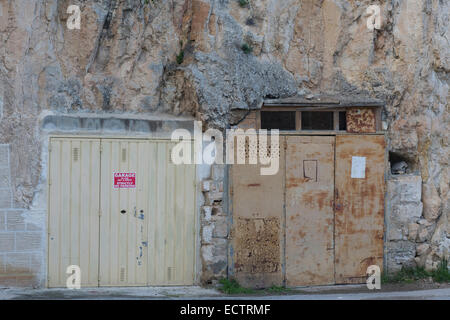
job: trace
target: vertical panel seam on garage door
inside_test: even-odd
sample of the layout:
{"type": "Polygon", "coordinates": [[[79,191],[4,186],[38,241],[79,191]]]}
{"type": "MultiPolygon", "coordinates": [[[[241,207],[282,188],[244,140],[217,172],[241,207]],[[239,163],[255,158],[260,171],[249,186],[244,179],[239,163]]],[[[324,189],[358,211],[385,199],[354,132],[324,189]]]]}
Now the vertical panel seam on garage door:
{"type": "Polygon", "coordinates": [[[78,250],[78,254],[79,260],[78,262],[80,266],[81,264],[81,183],[82,185],[81,176],[82,165],[81,163],[83,155],[82,154],[82,144],[80,140],[79,150],[78,153],[79,153],[78,157],[80,164],[79,166],[80,168],[78,183],[78,202],[79,202],[77,206],[78,211],[77,215],[78,215],[77,219],[78,221],[77,225],[78,229],[77,231],[78,235],[77,234],[78,246],[77,244],[78,250]]]}
{"type": "Polygon", "coordinates": [[[99,220],[98,229],[98,255],[97,253],[98,259],[98,275],[97,279],[98,287],[100,287],[101,276],[100,274],[101,258],[100,254],[101,238],[101,215],[103,214],[102,209],[103,211],[102,204],[102,177],[101,179],[102,172],[102,168],[103,146],[103,139],[100,139],[100,146],[99,151],[100,155],[99,164],[99,175],[100,173],[99,182],[99,187],[98,191],[99,195],[99,212],[98,216],[99,220]]]}
{"type": "Polygon", "coordinates": [[[280,157],[284,152],[284,172],[282,175],[283,183],[282,181],[283,191],[283,213],[282,217],[283,221],[282,220],[283,225],[282,230],[283,234],[282,253],[282,259],[283,285],[287,286],[286,265],[286,225],[287,227],[286,218],[286,186],[287,164],[287,157],[286,153],[287,149],[287,137],[283,137],[282,140],[283,146],[283,150],[285,151],[280,150],[280,157]]]}
{"type": "Polygon", "coordinates": [[[101,227],[102,203],[101,199],[102,197],[101,193],[102,187],[102,181],[101,177],[102,171],[102,167],[103,145],[103,141],[104,140],[100,139],[99,156],[99,173],[98,194],[98,208],[99,206],[98,213],[98,243],[97,250],[98,264],[97,268],[98,272],[97,279],[97,285],[99,288],[100,284],[100,264],[101,262],[100,255],[101,235],[100,237],[101,227]]]}
{"type": "Polygon", "coordinates": [[[336,283],[336,159],[337,139],[335,135],[334,137],[334,163],[333,182],[334,186],[333,191],[333,268],[334,272],[333,277],[334,281],[332,282],[336,283]]]}
{"type": "Polygon", "coordinates": [[[69,256],[70,261],[72,257],[72,246],[70,242],[70,241],[72,237],[72,216],[73,212],[72,203],[72,190],[73,170],[73,159],[72,155],[73,145],[72,146],[73,140],[70,140],[69,149],[69,160],[70,158],[69,165],[69,175],[70,173],[69,179],[70,183],[69,184],[69,193],[70,197],[69,202],[69,215],[68,219],[69,223],[68,231],[69,235],[68,236],[69,242],[68,246],[69,252],[68,258],[69,256]]]}

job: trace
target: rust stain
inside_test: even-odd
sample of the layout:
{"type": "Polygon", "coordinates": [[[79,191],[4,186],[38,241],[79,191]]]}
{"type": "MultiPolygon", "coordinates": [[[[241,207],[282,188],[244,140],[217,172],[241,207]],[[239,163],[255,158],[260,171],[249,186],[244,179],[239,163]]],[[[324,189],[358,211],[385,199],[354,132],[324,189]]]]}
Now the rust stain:
{"type": "Polygon", "coordinates": [[[300,230],[298,230],[298,235],[299,235],[301,239],[305,238],[306,234],[304,231],[300,230]]]}
{"type": "Polygon", "coordinates": [[[253,184],[248,184],[248,187],[258,187],[262,185],[258,183],[257,183],[253,184]]]}
{"type": "Polygon", "coordinates": [[[287,189],[299,187],[302,184],[309,181],[311,179],[305,178],[300,178],[288,177],[286,183],[286,187],[287,189]]]}
{"type": "Polygon", "coordinates": [[[0,286],[20,286],[18,287],[27,286],[32,286],[36,281],[36,276],[30,268],[22,267],[11,264],[6,261],[4,262],[0,260],[0,267],[4,263],[5,267],[4,272],[0,272],[0,286]]]}
{"type": "Polygon", "coordinates": [[[318,209],[321,210],[324,208],[326,203],[330,203],[328,196],[329,196],[329,192],[327,191],[322,190],[316,191],[317,190],[313,190],[307,192],[302,195],[302,201],[309,204],[310,207],[316,207],[316,203],[318,209]]]}
{"type": "Polygon", "coordinates": [[[336,283],[357,283],[364,279],[366,270],[369,265],[383,263],[375,257],[382,256],[383,252],[383,240],[381,236],[384,224],[384,136],[355,135],[353,136],[338,136],[336,147],[336,172],[346,173],[336,175],[336,208],[341,204],[340,210],[335,210],[335,246],[336,262],[336,283]],[[352,155],[366,157],[368,160],[367,164],[366,179],[354,179],[350,177],[352,155]]]}
{"type": "Polygon", "coordinates": [[[353,133],[372,133],[376,132],[376,120],[375,111],[371,108],[351,108],[347,110],[347,131],[353,133]]]}

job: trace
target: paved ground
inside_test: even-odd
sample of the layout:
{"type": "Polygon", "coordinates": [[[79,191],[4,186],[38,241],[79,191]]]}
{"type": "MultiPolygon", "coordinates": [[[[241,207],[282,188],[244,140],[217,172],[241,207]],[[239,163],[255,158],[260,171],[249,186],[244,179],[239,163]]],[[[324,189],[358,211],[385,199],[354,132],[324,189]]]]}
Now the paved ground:
{"type": "Polygon", "coordinates": [[[34,299],[46,299],[59,300],[63,299],[90,300],[115,300],[122,299],[130,300],[175,299],[190,299],[199,300],[210,299],[219,300],[223,299],[230,300],[253,299],[276,300],[394,300],[450,300],[450,287],[446,286],[444,288],[421,290],[405,290],[405,288],[400,288],[396,291],[370,291],[364,286],[357,285],[355,286],[342,286],[322,287],[302,288],[288,295],[225,296],[215,289],[209,289],[198,287],[167,287],[133,288],[89,288],[77,290],[61,289],[0,289],[0,300],[19,299],[23,300],[34,299]]]}

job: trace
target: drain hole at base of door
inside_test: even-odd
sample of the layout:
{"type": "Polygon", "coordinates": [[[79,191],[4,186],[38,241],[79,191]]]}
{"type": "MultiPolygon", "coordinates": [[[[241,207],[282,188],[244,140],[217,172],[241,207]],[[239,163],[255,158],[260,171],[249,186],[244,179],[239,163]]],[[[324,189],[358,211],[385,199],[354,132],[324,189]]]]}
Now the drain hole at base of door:
{"type": "Polygon", "coordinates": [[[126,212],[126,210],[121,210],[121,214],[125,214],[126,212]]]}

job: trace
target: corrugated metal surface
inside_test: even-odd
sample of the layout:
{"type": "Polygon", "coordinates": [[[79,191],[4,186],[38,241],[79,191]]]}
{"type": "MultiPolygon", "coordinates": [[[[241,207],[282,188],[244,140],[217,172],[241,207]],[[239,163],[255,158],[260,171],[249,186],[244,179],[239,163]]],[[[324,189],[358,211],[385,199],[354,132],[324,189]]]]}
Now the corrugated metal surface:
{"type": "Polygon", "coordinates": [[[144,245],[147,241],[148,208],[144,201],[148,197],[149,163],[148,145],[147,141],[131,140],[102,140],[101,183],[100,257],[100,285],[147,285],[147,270],[148,246],[144,245]],[[136,188],[124,189],[114,188],[113,173],[136,173],[136,188]]]}
{"type": "Polygon", "coordinates": [[[101,204],[100,281],[102,286],[139,285],[192,285],[194,278],[195,242],[195,166],[177,165],[170,164],[170,153],[171,143],[165,142],[102,140],[102,183],[101,204]],[[136,172],[136,189],[113,189],[113,172],[136,172]]]}
{"type": "MultiPolygon", "coordinates": [[[[87,194],[80,198],[72,189],[66,191],[65,181],[61,177],[57,182],[64,196],[54,193],[50,193],[51,208],[62,206],[86,206],[86,200],[89,196],[96,197],[96,202],[90,200],[93,215],[97,221],[80,220],[75,224],[61,226],[58,212],[50,210],[51,222],[60,229],[56,232],[72,234],[75,228],[96,234],[97,243],[91,242],[89,248],[77,254],[81,261],[85,257],[90,257],[90,264],[96,263],[94,267],[88,266],[94,275],[87,285],[118,286],[172,285],[192,285],[194,281],[195,239],[195,165],[174,165],[170,163],[170,150],[174,144],[168,141],[103,139],[91,140],[82,140],[79,155],[83,169],[78,170],[76,166],[70,179],[74,185],[87,194]],[[122,189],[114,188],[113,176],[114,172],[127,173],[136,173],[136,188],[122,189]],[[85,160],[87,153],[83,144],[90,142],[91,146],[91,162],[85,160]],[[91,173],[88,187],[85,182],[84,171],[91,173]]],[[[82,235],[70,241],[54,242],[60,251],[50,247],[49,275],[51,280],[56,271],[50,264],[56,263],[61,266],[58,270],[58,286],[65,286],[66,275],[60,271],[66,263],[64,259],[69,246],[79,247],[86,237],[82,235]]],[[[67,177],[66,166],[71,166],[67,154],[68,146],[77,145],[77,139],[51,140],[61,141],[62,149],[58,146],[52,147],[50,170],[52,176],[67,177]]],[[[82,280],[85,275],[85,266],[81,264],[82,280]]],[[[74,265],[79,260],[72,259],[74,265]]]]}
{"type": "Polygon", "coordinates": [[[49,218],[48,222],[49,238],[48,283],[49,287],[65,287],[67,277],[66,270],[69,265],[79,265],[82,271],[81,286],[98,286],[99,214],[100,159],[100,140],[96,139],[51,139],[49,185],[49,218]]]}
{"type": "Polygon", "coordinates": [[[261,165],[233,165],[231,171],[232,182],[233,240],[233,248],[234,276],[243,286],[268,287],[275,285],[281,285],[283,281],[282,263],[283,257],[283,235],[284,222],[283,218],[284,192],[284,137],[280,137],[280,166],[278,174],[270,176],[262,176],[260,172],[261,165]]]}
{"type": "Polygon", "coordinates": [[[333,205],[334,191],[334,149],[335,137],[296,137],[287,137],[286,162],[286,277],[286,285],[291,286],[314,285],[334,284],[334,247],[333,243],[334,211],[333,205]]]}
{"type": "Polygon", "coordinates": [[[383,264],[384,198],[385,144],[384,136],[368,135],[349,135],[345,136],[337,136],[336,141],[335,216],[335,247],[336,263],[335,267],[336,277],[336,283],[361,283],[365,281],[367,267],[371,265],[378,265],[382,270],[383,264]],[[364,178],[352,178],[352,165],[353,157],[365,158],[364,178]]]}
{"type": "Polygon", "coordinates": [[[374,108],[348,108],[347,111],[347,132],[354,133],[372,133],[376,132],[376,116],[374,108]]]}

